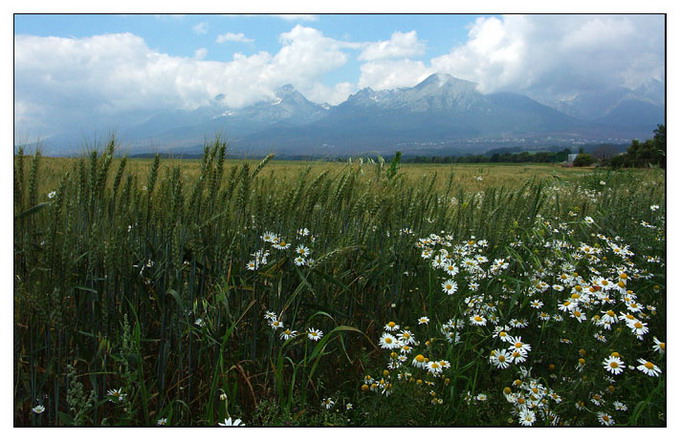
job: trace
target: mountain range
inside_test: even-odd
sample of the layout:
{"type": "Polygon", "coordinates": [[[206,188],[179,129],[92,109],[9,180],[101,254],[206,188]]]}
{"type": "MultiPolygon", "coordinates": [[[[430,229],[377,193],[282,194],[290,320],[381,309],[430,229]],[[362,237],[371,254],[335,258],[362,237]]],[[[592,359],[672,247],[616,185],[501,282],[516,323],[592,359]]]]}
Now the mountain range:
{"type": "MultiPolygon", "coordinates": [[[[665,117],[663,84],[656,82],[635,90],[619,88],[580,95],[554,103],[540,103],[524,95],[513,93],[480,94],[475,83],[439,73],[432,75],[413,87],[384,90],[361,89],[337,106],[310,102],[290,84],[276,90],[273,98],[239,109],[226,107],[224,95],[218,95],[207,105],[191,111],[176,110],[159,113],[133,126],[119,128],[116,134],[131,153],[154,151],[179,154],[189,154],[202,151],[204,143],[219,133],[229,140],[231,154],[255,156],[275,152],[281,156],[315,156],[328,157],[365,153],[391,153],[398,151],[428,155],[478,153],[494,148],[522,145],[574,145],[603,142],[628,142],[632,139],[648,139],[658,124],[664,124],[665,117]]],[[[46,153],[67,154],[77,150],[72,134],[64,134],[44,141],[46,153]]]]}

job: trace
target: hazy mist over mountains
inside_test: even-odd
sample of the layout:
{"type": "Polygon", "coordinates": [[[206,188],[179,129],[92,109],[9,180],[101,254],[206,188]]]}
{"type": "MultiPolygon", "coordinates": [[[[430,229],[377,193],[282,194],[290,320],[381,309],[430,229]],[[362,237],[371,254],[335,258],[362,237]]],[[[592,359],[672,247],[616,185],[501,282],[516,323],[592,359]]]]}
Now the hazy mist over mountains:
{"type": "MultiPolygon", "coordinates": [[[[366,153],[390,153],[399,150],[407,154],[454,154],[481,153],[492,148],[522,146],[575,146],[585,143],[626,143],[632,139],[648,139],[657,124],[664,124],[664,85],[654,80],[634,90],[619,87],[583,93],[558,102],[540,103],[524,95],[509,92],[481,94],[474,83],[439,73],[431,75],[415,86],[385,90],[361,89],[336,106],[313,103],[289,84],[276,89],[274,98],[241,108],[232,108],[224,104],[225,95],[216,95],[209,104],[190,111],[180,110],[165,111],[140,121],[122,123],[113,130],[124,151],[130,154],[157,152],[180,154],[195,154],[201,152],[205,141],[219,134],[229,141],[231,154],[255,156],[273,152],[283,156],[309,155],[327,157],[366,153]]],[[[65,155],[82,153],[88,141],[86,132],[71,131],[41,141],[44,154],[65,155]]],[[[109,134],[99,133],[104,138],[109,134]]]]}

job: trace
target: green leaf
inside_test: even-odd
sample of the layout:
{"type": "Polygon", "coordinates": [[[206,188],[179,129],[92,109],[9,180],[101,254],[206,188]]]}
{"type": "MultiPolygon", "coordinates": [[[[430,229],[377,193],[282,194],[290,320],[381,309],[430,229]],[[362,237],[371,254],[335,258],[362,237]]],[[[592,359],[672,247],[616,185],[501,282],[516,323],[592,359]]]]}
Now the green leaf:
{"type": "Polygon", "coordinates": [[[15,216],[17,219],[25,217],[35,213],[36,212],[47,206],[51,204],[51,202],[44,202],[39,204],[38,204],[22,212],[15,216]]]}

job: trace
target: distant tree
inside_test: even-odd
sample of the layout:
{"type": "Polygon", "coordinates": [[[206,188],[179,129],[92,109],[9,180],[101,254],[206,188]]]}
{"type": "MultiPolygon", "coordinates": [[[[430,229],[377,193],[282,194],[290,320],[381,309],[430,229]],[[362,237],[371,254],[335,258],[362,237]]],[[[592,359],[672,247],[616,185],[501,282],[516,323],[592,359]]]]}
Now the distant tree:
{"type": "Polygon", "coordinates": [[[607,165],[613,168],[619,168],[630,167],[630,159],[628,155],[629,154],[624,153],[613,157],[608,160],[607,165]]]}
{"type": "Polygon", "coordinates": [[[576,157],[573,162],[574,167],[580,167],[592,165],[595,161],[593,157],[589,154],[583,153],[579,153],[576,157]]]}
{"type": "Polygon", "coordinates": [[[566,148],[561,151],[555,154],[555,162],[563,162],[567,161],[569,153],[570,155],[571,153],[571,149],[567,148],[566,148]]]}
{"type": "Polygon", "coordinates": [[[661,168],[666,169],[666,130],[665,125],[658,125],[654,132],[653,143],[656,150],[658,160],[658,164],[661,168]]]}
{"type": "Polygon", "coordinates": [[[608,161],[608,165],[614,168],[629,167],[649,167],[656,166],[666,169],[666,130],[664,125],[658,125],[654,132],[654,137],[643,142],[637,140],[633,140],[625,153],[613,157],[608,161]]]}

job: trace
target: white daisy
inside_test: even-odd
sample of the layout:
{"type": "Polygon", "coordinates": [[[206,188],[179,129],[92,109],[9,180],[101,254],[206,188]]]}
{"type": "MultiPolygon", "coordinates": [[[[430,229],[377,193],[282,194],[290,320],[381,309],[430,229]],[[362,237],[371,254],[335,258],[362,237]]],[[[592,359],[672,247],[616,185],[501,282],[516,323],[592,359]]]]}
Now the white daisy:
{"type": "Polygon", "coordinates": [[[381,348],[386,349],[394,349],[399,347],[400,345],[398,340],[392,335],[388,333],[383,333],[379,341],[381,348]]]}
{"type": "Polygon", "coordinates": [[[308,337],[310,340],[317,341],[323,337],[323,332],[320,330],[312,328],[309,328],[307,332],[308,337]]]}
{"type": "Polygon", "coordinates": [[[455,293],[457,291],[458,287],[457,283],[453,280],[449,279],[444,282],[441,284],[443,290],[446,294],[451,295],[455,293]]]}
{"type": "Polygon", "coordinates": [[[625,367],[625,363],[618,357],[614,356],[610,356],[604,359],[603,364],[604,368],[609,372],[615,375],[618,375],[622,373],[625,367]]]}
{"type": "Polygon", "coordinates": [[[638,370],[650,376],[657,376],[662,373],[661,369],[653,363],[641,358],[637,361],[641,364],[637,366],[638,370]]]}

